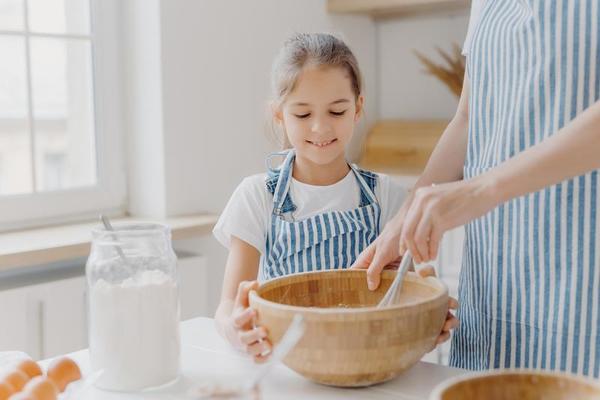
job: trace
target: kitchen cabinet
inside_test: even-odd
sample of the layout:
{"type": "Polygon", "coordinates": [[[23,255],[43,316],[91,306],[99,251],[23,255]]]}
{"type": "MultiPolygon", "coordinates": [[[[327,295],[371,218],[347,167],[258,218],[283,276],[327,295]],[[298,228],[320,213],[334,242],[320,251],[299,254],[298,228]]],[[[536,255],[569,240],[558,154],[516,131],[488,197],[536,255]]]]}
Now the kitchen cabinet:
{"type": "Polygon", "coordinates": [[[19,350],[25,351],[30,348],[31,333],[28,327],[28,319],[30,315],[28,311],[27,291],[22,289],[13,289],[0,292],[0,315],[2,319],[0,334],[0,351],[19,350]]]}
{"type": "MultiPolygon", "coordinates": [[[[0,291],[0,315],[2,319],[0,334],[0,351],[18,350],[25,352],[35,359],[49,358],[62,354],[82,349],[87,347],[87,311],[86,284],[84,275],[52,281],[0,291]]],[[[204,256],[187,254],[179,257],[178,263],[180,284],[181,316],[183,320],[208,315],[208,287],[207,262],[204,256]]]]}
{"type": "Polygon", "coordinates": [[[36,302],[39,309],[40,320],[39,333],[39,358],[46,358],[51,357],[87,347],[87,314],[85,277],[81,276],[75,278],[48,283],[37,287],[32,295],[37,297],[36,302]]]}
{"type": "Polygon", "coordinates": [[[0,292],[0,312],[3,322],[0,331],[0,351],[18,350],[25,352],[36,359],[49,357],[87,347],[85,325],[85,303],[84,292],[85,286],[83,277],[74,278],[18,288],[0,292]]]}

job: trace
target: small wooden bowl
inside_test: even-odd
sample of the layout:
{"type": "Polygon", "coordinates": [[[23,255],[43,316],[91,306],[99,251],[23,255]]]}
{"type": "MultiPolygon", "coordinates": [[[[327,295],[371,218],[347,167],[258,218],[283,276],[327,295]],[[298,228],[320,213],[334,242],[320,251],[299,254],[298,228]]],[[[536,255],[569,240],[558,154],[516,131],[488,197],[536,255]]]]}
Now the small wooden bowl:
{"type": "Polygon", "coordinates": [[[306,323],[306,331],[301,340],[284,360],[286,365],[306,378],[328,385],[348,387],[368,386],[390,380],[419,361],[423,355],[432,349],[444,323],[448,308],[447,287],[435,277],[422,278],[413,273],[407,274],[402,288],[400,304],[380,309],[375,308],[396,275],[396,271],[383,271],[381,286],[375,291],[368,290],[365,270],[330,270],[285,276],[266,282],[250,294],[250,305],[258,311],[258,324],[268,328],[270,342],[276,346],[296,313],[302,314],[306,323]]]}
{"type": "Polygon", "coordinates": [[[595,400],[600,399],[600,383],[580,377],[561,373],[524,370],[493,370],[484,372],[472,373],[447,380],[436,387],[430,396],[430,400],[515,400],[595,400]]]}

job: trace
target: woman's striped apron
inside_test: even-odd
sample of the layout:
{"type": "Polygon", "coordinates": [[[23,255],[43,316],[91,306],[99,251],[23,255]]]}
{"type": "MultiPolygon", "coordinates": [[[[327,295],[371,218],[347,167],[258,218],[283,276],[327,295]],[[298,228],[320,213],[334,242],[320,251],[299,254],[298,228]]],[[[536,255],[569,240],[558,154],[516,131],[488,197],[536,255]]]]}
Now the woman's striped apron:
{"type": "MultiPolygon", "coordinates": [[[[466,242],[459,290],[460,308],[458,314],[461,323],[453,338],[450,365],[472,369],[517,367],[562,370],[600,377],[600,210],[600,189],[597,170],[535,193],[509,201],[466,226],[466,242]]],[[[467,68],[471,84],[470,103],[469,142],[464,172],[465,180],[480,174],[549,137],[600,98],[600,0],[496,0],[487,2],[468,50],[467,68]]]]}
{"type": "Polygon", "coordinates": [[[279,169],[270,168],[266,184],[273,197],[273,212],[271,218],[271,224],[267,237],[265,253],[261,259],[259,274],[259,280],[264,281],[284,275],[319,270],[349,268],[357,257],[379,234],[379,223],[381,210],[374,193],[378,175],[358,169],[355,165],[350,165],[360,187],[360,202],[358,208],[348,211],[329,211],[304,219],[296,221],[293,216],[296,207],[290,194],[290,186],[295,155],[294,150],[277,155],[286,155],[285,160],[279,169]]]}

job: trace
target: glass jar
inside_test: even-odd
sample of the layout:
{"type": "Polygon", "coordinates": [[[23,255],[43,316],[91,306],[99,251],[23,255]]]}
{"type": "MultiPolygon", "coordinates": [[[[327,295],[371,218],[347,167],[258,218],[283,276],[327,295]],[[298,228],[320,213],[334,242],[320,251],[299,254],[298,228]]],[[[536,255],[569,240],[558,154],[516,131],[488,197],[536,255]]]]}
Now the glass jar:
{"type": "Polygon", "coordinates": [[[86,265],[86,272],[88,295],[89,341],[90,357],[92,368],[99,376],[95,384],[99,388],[116,391],[137,391],[163,385],[172,381],[178,377],[180,367],[179,300],[176,264],[177,259],[172,247],[170,229],[164,225],[145,223],[130,224],[115,224],[113,232],[102,229],[94,229],[91,252],[86,265]]]}

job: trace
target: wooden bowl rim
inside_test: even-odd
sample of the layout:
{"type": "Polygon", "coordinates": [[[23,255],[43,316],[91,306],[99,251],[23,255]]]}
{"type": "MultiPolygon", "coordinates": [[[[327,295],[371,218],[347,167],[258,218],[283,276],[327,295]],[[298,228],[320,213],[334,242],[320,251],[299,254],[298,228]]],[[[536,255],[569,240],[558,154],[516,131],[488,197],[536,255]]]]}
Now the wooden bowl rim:
{"type": "MultiPolygon", "coordinates": [[[[423,278],[416,273],[410,271],[405,278],[408,277],[412,280],[420,280],[440,291],[436,295],[423,301],[415,301],[387,307],[381,309],[376,306],[367,307],[347,308],[342,308],[332,307],[330,308],[294,306],[275,302],[262,298],[255,289],[249,292],[249,296],[251,300],[264,305],[267,305],[280,311],[299,312],[306,314],[320,315],[349,314],[380,313],[396,312],[400,310],[407,309],[416,305],[421,305],[434,304],[442,299],[448,299],[448,289],[444,282],[436,277],[430,276],[423,278]]],[[[277,283],[277,281],[292,277],[322,274],[357,273],[362,273],[366,274],[366,270],[344,269],[346,270],[336,270],[314,271],[292,274],[276,278],[263,283],[259,288],[259,290],[277,283]]],[[[384,270],[381,275],[395,275],[396,271],[390,270],[384,270]]]]}
{"type": "Polygon", "coordinates": [[[517,369],[512,368],[508,369],[500,369],[472,372],[467,373],[456,377],[448,378],[434,388],[429,398],[431,400],[441,400],[445,391],[458,384],[471,380],[477,380],[501,376],[514,376],[518,375],[525,376],[529,375],[539,377],[565,379],[574,382],[588,385],[600,391],[600,384],[591,378],[585,376],[562,372],[537,369],[517,369]]]}

